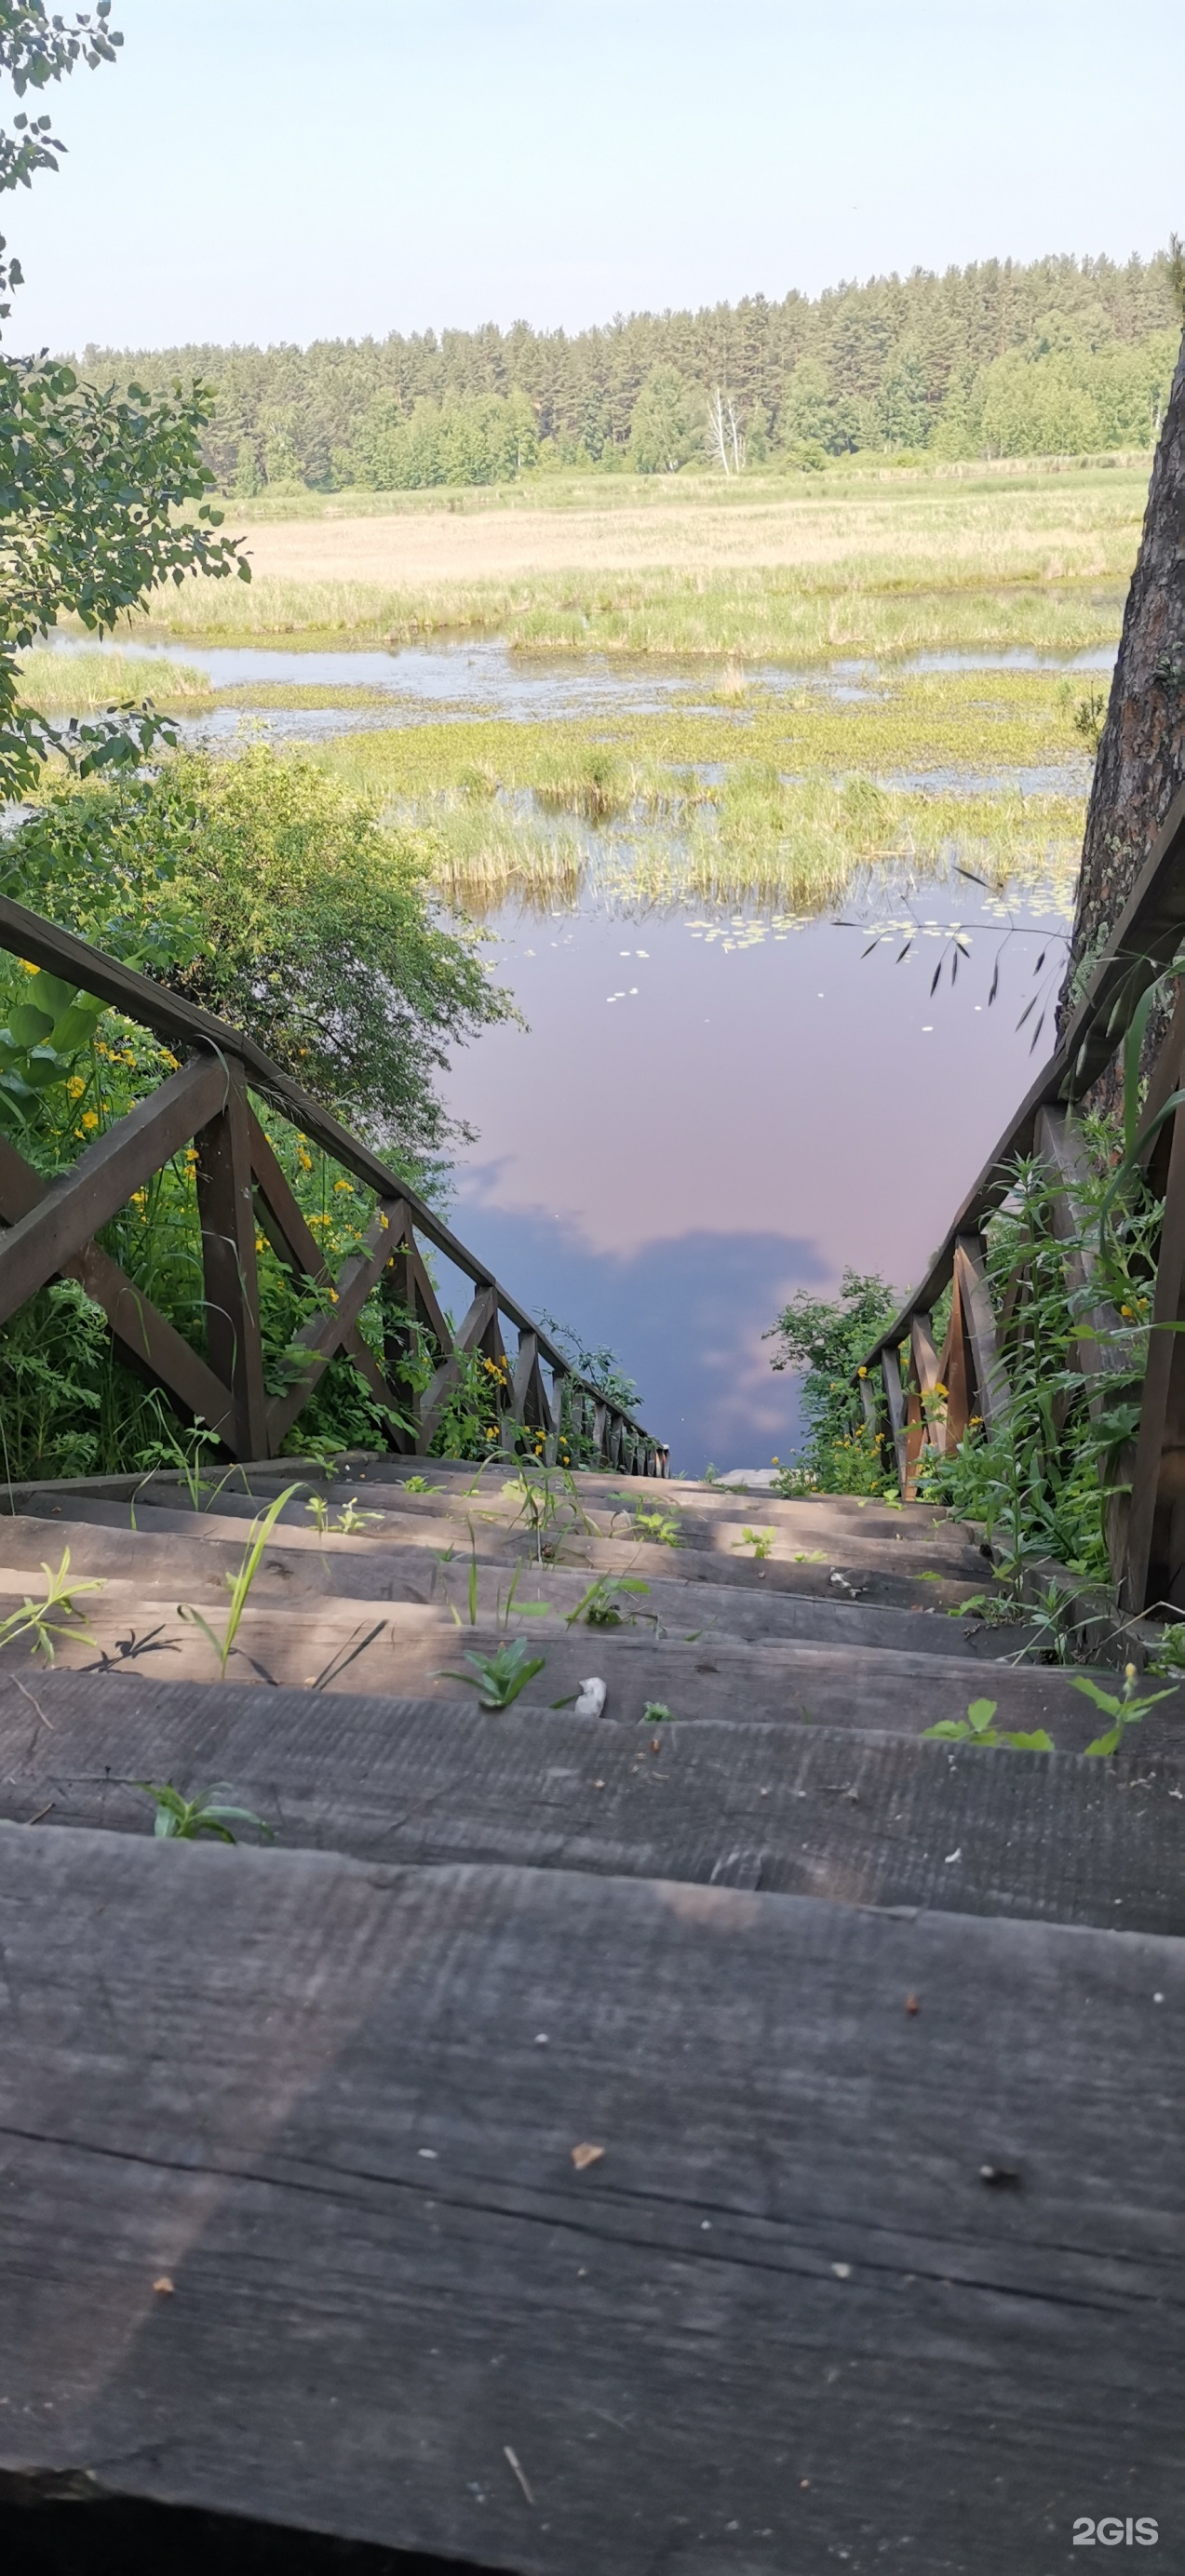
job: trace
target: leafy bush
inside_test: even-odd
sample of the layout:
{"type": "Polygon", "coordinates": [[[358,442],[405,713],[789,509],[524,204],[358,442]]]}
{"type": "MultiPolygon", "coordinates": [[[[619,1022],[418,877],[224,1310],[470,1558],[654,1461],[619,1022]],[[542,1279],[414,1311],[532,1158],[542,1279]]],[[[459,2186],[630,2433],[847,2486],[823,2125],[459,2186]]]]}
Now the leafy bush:
{"type": "Polygon", "coordinates": [[[893,1472],[882,1440],[867,1433],[855,1373],[870,1342],[895,1313],[896,1295],[879,1275],[843,1271],[839,1301],[828,1301],[799,1290],[764,1337],[780,1341],[781,1347],[770,1363],[774,1370],[804,1370],[800,1401],[807,1428],[806,1444],[778,1479],[778,1490],[790,1495],[811,1490],[872,1494],[884,1492],[893,1472]]]}
{"type": "Polygon", "coordinates": [[[451,1128],[433,1087],[451,1046],[512,1012],[509,997],[488,980],[475,931],[443,927],[433,913],[423,836],[386,828],[373,801],[339,785],[306,756],[257,745],[229,760],[191,751],[166,762],[157,775],[61,790],[14,838],[5,889],[69,928],[129,958],[248,1033],[325,1104],[413,1153],[432,1152],[447,1141],[451,1128]]]}

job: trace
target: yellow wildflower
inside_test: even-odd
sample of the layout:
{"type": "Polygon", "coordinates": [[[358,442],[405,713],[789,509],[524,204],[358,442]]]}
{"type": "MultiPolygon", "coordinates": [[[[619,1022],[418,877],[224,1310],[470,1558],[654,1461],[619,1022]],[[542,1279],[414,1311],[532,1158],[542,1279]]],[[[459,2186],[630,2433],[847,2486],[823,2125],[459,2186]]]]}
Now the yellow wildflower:
{"type": "Polygon", "coordinates": [[[84,1079],[78,1076],[74,1076],[68,1081],[67,1088],[69,1097],[73,1100],[77,1100],[84,1093],[86,1086],[84,1079]]]}
{"type": "Polygon", "coordinates": [[[862,1365],[858,1368],[857,1374],[860,1379],[866,1379],[868,1372],[866,1366],[862,1365]]]}
{"type": "Polygon", "coordinates": [[[336,1193],[352,1191],[353,1187],[352,1182],[347,1179],[339,1179],[334,1185],[334,1189],[336,1193]]]}
{"type": "Polygon", "coordinates": [[[99,1125],[98,1116],[95,1111],[91,1110],[83,1113],[82,1126],[84,1130],[93,1130],[99,1125]]]}
{"type": "Polygon", "coordinates": [[[21,960],[23,971],[30,975],[33,975],[40,971],[37,967],[28,961],[21,960]]]}

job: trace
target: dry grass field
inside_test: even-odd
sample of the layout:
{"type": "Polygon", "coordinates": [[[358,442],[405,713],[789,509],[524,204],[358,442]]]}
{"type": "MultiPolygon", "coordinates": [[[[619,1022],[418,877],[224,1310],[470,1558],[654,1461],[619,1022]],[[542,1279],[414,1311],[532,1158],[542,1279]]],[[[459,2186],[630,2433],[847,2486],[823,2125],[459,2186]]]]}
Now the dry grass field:
{"type": "Polygon", "coordinates": [[[1114,639],[1139,535],[1147,468],[1121,463],[1077,470],[981,468],[972,475],[873,471],[683,485],[584,482],[561,494],[468,495],[348,496],[294,496],[292,517],[243,511],[253,582],[191,585],[159,598],[159,625],[183,636],[404,641],[439,631],[497,633],[523,649],[825,660],[839,654],[1020,647],[1071,653],[1114,639]]]}
{"type": "Polygon", "coordinates": [[[394,589],[520,579],[533,573],[624,571],[678,566],[711,577],[731,569],[872,566],[922,565],[943,585],[960,572],[978,581],[1115,579],[1128,573],[1143,491],[1136,476],[1112,473],[1087,478],[1003,479],[996,485],[854,485],[835,493],[824,478],[741,502],[683,498],[675,491],[646,510],[607,506],[558,512],[519,506],[474,513],[437,512],[273,521],[247,531],[256,576],[273,582],[373,584],[394,589]]]}

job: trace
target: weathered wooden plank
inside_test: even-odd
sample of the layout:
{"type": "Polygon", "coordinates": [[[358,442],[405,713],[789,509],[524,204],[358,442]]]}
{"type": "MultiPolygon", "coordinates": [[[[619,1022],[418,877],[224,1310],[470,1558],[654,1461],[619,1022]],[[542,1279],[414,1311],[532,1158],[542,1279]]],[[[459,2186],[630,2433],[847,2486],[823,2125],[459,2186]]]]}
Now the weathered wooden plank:
{"type": "Polygon", "coordinates": [[[343,1263],[327,1310],[309,1319],[294,1336],[294,1347],[307,1354],[299,1383],[285,1396],[274,1398],[268,1406],[268,1436],[273,1453],[281,1448],[291,1428],[336,1352],[351,1344],[349,1355],[361,1369],[379,1402],[394,1406],[396,1397],[357,1330],[358,1318],[391,1259],[392,1215],[402,1203],[387,1203],[378,1209],[365,1235],[362,1253],[343,1263]]]}
{"type": "Polygon", "coordinates": [[[8,1320],[45,1282],[58,1274],[67,1262],[190,1137],[226,1096],[227,1071],[214,1057],[199,1057],[176,1073],[82,1152],[70,1169],[54,1179],[42,1197],[0,1237],[0,1324],[8,1320]]]}
{"type": "Polygon", "coordinates": [[[909,1918],[803,1899],[506,1869],[391,1870],[312,1855],[203,1850],[48,1828],[0,1836],[0,2126],[6,2162],[0,2237],[6,2320],[0,2464],[143,2494],[556,2576],[651,2576],[656,2566],[757,2576],[905,2553],[935,2576],[987,2576],[1068,2538],[1075,2514],[1179,2509],[1180,2134],[1185,2114],[1185,1954],[1179,1941],[951,1915],[909,1918]],[[586,2140],[604,2153],[579,2171],[571,2150],[586,2140]]]}
{"type": "Polygon", "coordinates": [[[904,1500],[913,1500],[909,1490],[906,1410],[897,1348],[887,1346],[880,1351],[880,1366],[896,1463],[899,1488],[904,1500]]]}
{"type": "Polygon", "coordinates": [[[478,1348],[497,1318],[497,1291],[493,1281],[479,1287],[442,1363],[437,1369],[421,1401],[419,1421],[420,1435],[426,1447],[430,1444],[447,1401],[458,1381],[460,1360],[478,1348]]]}
{"type": "MultiPolygon", "coordinates": [[[[1099,1720],[1062,1669],[971,1664],[968,1658],[790,1638],[748,1643],[720,1635],[652,1638],[625,1632],[596,1635],[532,1620],[524,1632],[532,1653],[543,1656],[543,1670],[528,1683],[522,1705],[544,1710],[575,1698],[590,1674],[606,1681],[606,1714],[628,1725],[643,1723],[648,1705],[661,1704],[674,1716],[816,1724],[917,1735],[939,1720],[963,1719],[971,1700],[988,1694],[1000,1705],[1000,1723],[1029,1731],[1045,1727],[1058,1747],[1078,1750],[1097,1733],[1099,1720]]],[[[469,1650],[490,1656],[506,1638],[501,1624],[456,1625],[437,1604],[357,1602],[292,1605],[269,1600],[244,1612],[227,1672],[247,1686],[308,1688],[321,1704],[343,1692],[432,1697],[441,1708],[472,1705],[477,1692],[461,1659],[469,1650]]],[[[135,1690],[144,1676],[216,1684],[219,1660],[200,1628],[178,1616],[177,1601],[115,1582],[85,1608],[88,1637],[68,1632],[55,1640],[58,1667],[102,1674],[114,1690],[135,1690]]],[[[0,1650],[0,1672],[36,1688],[39,1669],[21,1643],[0,1650]]],[[[1178,1691],[1157,1713],[1157,1738],[1167,1722],[1181,1723],[1178,1691]]],[[[8,1577],[14,1607],[27,1590],[24,1574],[8,1577]]],[[[209,1603],[209,1586],[194,1586],[199,1601],[209,1603]]],[[[206,1608],[208,1623],[217,1632],[223,1620],[206,1608]]]]}
{"type": "Polygon", "coordinates": [[[217,1114],[197,1132],[196,1187],[201,1234],[207,1339],[214,1368],[232,1390],[234,1405],[233,1451],[238,1457],[262,1454],[269,1447],[262,1347],[247,1095],[243,1069],[232,1061],[226,1069],[225,1099],[217,1114]]]}
{"type": "Polygon", "coordinates": [[[57,1673],[32,1683],[36,1706],[10,1680],[0,1683],[0,1817],[150,1834],[154,1811],[136,1781],[170,1781],[189,1796],[219,1779],[274,1829],[282,1845],[401,1863],[490,1862],[719,1884],[739,1852],[750,1855],[750,1886],[880,1906],[918,1907],[1185,1934],[1185,1895],[1179,1864],[1184,1762],[1169,1749],[1108,1764],[1070,1753],[1034,1757],[828,1728],[699,1718],[646,1728],[515,1707],[494,1721],[469,1707],[442,1714],[437,1701],[344,1695],[334,1700],[332,1727],[309,1695],[147,1680],[132,1693],[78,1674],[57,1673]]]}
{"type": "MultiPolygon", "coordinates": [[[[62,1275],[75,1278],[108,1319],[120,1358],[163,1386],[189,1416],[203,1421],[221,1437],[234,1431],[231,1393],[155,1305],[92,1239],[62,1264],[62,1275]]],[[[0,1137],[0,1215],[8,1226],[17,1222],[43,1200],[51,1186],[15,1150],[8,1140],[0,1137]]]]}
{"type": "Polygon", "coordinates": [[[959,1282],[961,1311],[974,1362],[978,1402],[984,1425],[989,1432],[998,1427],[1008,1410],[1009,1391],[999,1349],[980,1238],[960,1235],[955,1246],[955,1267],[959,1282]]]}
{"type": "MultiPolygon", "coordinates": [[[[208,1514],[162,1509],[141,1497],[134,1503],[91,1501],[54,1517],[0,1517],[0,1578],[26,1587],[44,1562],[57,1556],[68,1533],[73,1571],[134,1584],[153,1597],[224,1603],[227,1579],[240,1569],[249,1522],[221,1509],[208,1514]]],[[[625,1596],[623,1614],[645,1636],[656,1625],[665,1632],[719,1635],[770,1644],[797,1638],[808,1641],[952,1655],[977,1653],[965,1633],[975,1622],[918,1615],[927,1602],[907,1606],[848,1600],[837,1585],[811,1591],[770,1586],[767,1581],[686,1584],[652,1572],[645,1595],[625,1596]]],[[[323,1534],[284,1517],[266,1548],[250,1597],[257,1607],[281,1601],[306,1607],[314,1600],[452,1601],[468,1609],[469,1562],[444,1563],[445,1549],[402,1539],[398,1528],[348,1538],[331,1528],[323,1534]]],[[[515,1562],[498,1534],[475,1526],[473,1559],[479,1622],[496,1626],[504,1611],[515,1562]]],[[[525,1597],[548,1602],[557,1616],[574,1615],[588,1591],[590,1568],[531,1565],[518,1584],[525,1597]]],[[[446,1533],[429,1525],[426,1540],[446,1533]]]]}
{"type": "Polygon", "coordinates": [[[1185,1320],[1185,1118],[1175,1116],[1154,1294],[1153,1311],[1131,1482],[1123,1588],[1124,1608],[1138,1612],[1151,1602],[1185,1603],[1185,1351],[1180,1327],[1185,1320]]]}

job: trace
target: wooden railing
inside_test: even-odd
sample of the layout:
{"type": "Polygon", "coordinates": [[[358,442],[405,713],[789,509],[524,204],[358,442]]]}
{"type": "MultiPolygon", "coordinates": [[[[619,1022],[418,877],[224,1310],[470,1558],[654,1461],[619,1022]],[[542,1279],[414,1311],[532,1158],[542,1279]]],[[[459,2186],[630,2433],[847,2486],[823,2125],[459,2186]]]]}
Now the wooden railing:
{"type": "Polygon", "coordinates": [[[913,1499],[925,1457],[951,1454],[977,1418],[990,1433],[1008,1411],[1008,1313],[996,1321],[986,1279],[984,1226],[1006,1201],[1017,1157],[1036,1156],[1049,1176],[1054,1238],[1062,1243],[1071,1315],[1080,1328],[1069,1357],[1086,1382],[1087,1400],[1096,1416],[1120,1388],[1140,1387],[1139,1428],[1120,1460],[1107,1510],[1108,1550],[1121,1606],[1130,1615],[1161,1602],[1185,1609],[1185,1108],[1157,1118],[1185,1082],[1185,984],[1147,1083],[1140,1123],[1149,1140],[1141,1156],[1164,1207],[1156,1265],[1147,1362],[1140,1381],[1133,1331],[1102,1296],[1091,1299],[1092,1262],[1079,1212],[1085,1161],[1075,1109],[1117,1055],[1143,993],[1172,967],[1185,946],[1185,788],[1172,804],[1139,879],[1054,1054],[1032,1086],[957,1214],[925,1277],[864,1357],[859,1383],[866,1425],[874,1437],[888,1429],[902,1498],[913,1499]],[[942,1348],[935,1349],[932,1310],[949,1287],[952,1301],[942,1348]]]}
{"type": "Polygon", "coordinates": [[[125,1015],[186,1059],[175,1072],[48,1181],[0,1135],[0,1327],[54,1278],[73,1277],[108,1318],[118,1355],[164,1392],[184,1421],[204,1423],[234,1459],[261,1460],[279,1454],[332,1359],[344,1354],[381,1407],[394,1409],[389,1445],[407,1454],[426,1454],[471,1354],[495,1361],[498,1413],[508,1441],[536,1449],[553,1464],[563,1445],[620,1474],[667,1475],[668,1451],[623,1408],[571,1367],[561,1350],[409,1187],[241,1032],[10,900],[0,898],[0,948],[125,1015]],[[96,1241],[101,1230],[182,1148],[194,1146],[204,1292],[206,1355],[201,1355],[96,1241]],[[375,1196],[374,1212],[362,1249],[333,1277],[251,1103],[252,1091],[375,1196]],[[259,1312],[257,1235],[266,1238],[293,1278],[325,1301],[297,1334],[298,1375],[283,1394],[267,1394],[259,1312]],[[442,1254],[472,1285],[472,1299],[458,1328],[449,1326],[425,1259],[423,1244],[442,1254]],[[380,1284],[389,1290],[390,1325],[382,1365],[358,1328],[363,1308],[380,1284]],[[430,1350],[436,1363],[429,1383],[415,1394],[403,1370],[412,1344],[430,1350]]]}

